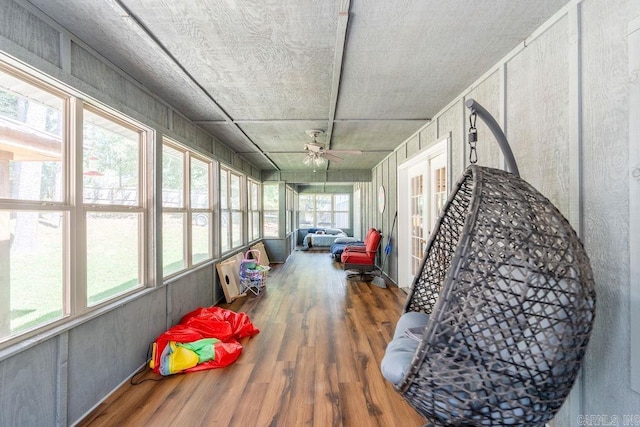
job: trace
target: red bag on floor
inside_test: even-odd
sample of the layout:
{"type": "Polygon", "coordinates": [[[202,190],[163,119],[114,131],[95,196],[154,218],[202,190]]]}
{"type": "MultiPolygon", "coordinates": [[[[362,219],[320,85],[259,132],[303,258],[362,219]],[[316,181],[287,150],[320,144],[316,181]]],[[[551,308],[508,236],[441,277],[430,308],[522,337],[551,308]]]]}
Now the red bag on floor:
{"type": "Polygon", "coordinates": [[[237,340],[257,334],[259,330],[252,324],[245,313],[238,313],[218,307],[210,307],[206,308],[199,308],[183,316],[179,324],[172,327],[158,337],[153,344],[152,358],[150,362],[150,366],[154,372],[164,375],[224,367],[229,365],[236,361],[242,352],[242,346],[237,340]],[[215,355],[213,359],[198,363],[197,355],[186,349],[180,345],[194,342],[206,338],[215,338],[219,341],[212,344],[215,355]]]}
{"type": "MultiPolygon", "coordinates": [[[[239,339],[257,334],[260,331],[254,327],[246,313],[238,313],[218,307],[210,307],[204,308],[200,307],[187,314],[181,319],[180,324],[197,325],[196,327],[215,332],[212,328],[218,328],[217,322],[229,324],[230,332],[235,339],[239,339]]],[[[224,339],[216,337],[224,341],[224,339]]]]}

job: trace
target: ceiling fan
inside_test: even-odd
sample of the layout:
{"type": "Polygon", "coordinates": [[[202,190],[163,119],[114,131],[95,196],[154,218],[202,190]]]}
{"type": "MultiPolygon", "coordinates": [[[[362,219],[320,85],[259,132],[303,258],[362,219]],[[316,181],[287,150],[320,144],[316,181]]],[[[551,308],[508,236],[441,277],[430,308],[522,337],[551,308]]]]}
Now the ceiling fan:
{"type": "Polygon", "coordinates": [[[342,161],[343,159],[335,154],[352,154],[359,155],[363,153],[359,150],[326,150],[323,144],[317,142],[317,137],[325,132],[317,129],[312,129],[305,132],[308,135],[313,138],[312,142],[304,144],[307,155],[303,161],[305,165],[309,166],[310,165],[321,166],[326,160],[335,161],[342,161]]]}

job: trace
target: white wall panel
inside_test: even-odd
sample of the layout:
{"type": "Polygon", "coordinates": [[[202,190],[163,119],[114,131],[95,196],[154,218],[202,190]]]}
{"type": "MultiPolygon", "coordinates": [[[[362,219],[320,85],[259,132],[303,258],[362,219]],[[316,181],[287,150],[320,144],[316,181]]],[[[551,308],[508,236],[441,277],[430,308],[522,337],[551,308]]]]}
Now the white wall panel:
{"type": "Polygon", "coordinates": [[[165,309],[166,305],[166,292],[164,288],[146,295],[79,326],[69,331],[68,378],[68,417],[70,422],[76,421],[81,417],[147,360],[149,345],[166,327],[165,309]]]}
{"type": "Polygon", "coordinates": [[[568,174],[569,146],[569,46],[567,20],[565,16],[531,42],[516,56],[506,64],[507,73],[506,96],[508,137],[522,177],[530,183],[553,202],[565,216],[569,216],[568,201],[569,178],[568,174]]]}
{"type": "MultiPolygon", "coordinates": [[[[71,42],[71,75],[88,84],[117,103],[132,109],[156,123],[168,127],[168,107],[161,103],[155,98],[142,90],[136,85],[78,44],[71,42]]],[[[111,107],[116,108],[120,106],[110,103],[111,107]]]]}
{"type": "Polygon", "coordinates": [[[22,47],[39,57],[56,66],[60,67],[60,49],[59,45],[60,33],[16,3],[4,1],[0,3],[0,35],[22,47]]]}
{"type": "Polygon", "coordinates": [[[460,175],[468,163],[465,157],[466,149],[465,150],[467,126],[465,128],[464,117],[466,108],[463,105],[462,101],[459,100],[453,104],[437,118],[438,124],[438,139],[443,138],[451,134],[452,155],[449,162],[454,180],[460,175]]]}
{"type": "Polygon", "coordinates": [[[629,96],[627,37],[627,24],[640,15],[640,2],[632,0],[617,0],[615,7],[608,0],[592,0],[582,3],[583,108],[584,208],[584,241],[594,272],[598,302],[595,325],[585,364],[585,406],[589,414],[609,414],[621,417],[625,414],[638,414],[640,406],[640,395],[630,389],[629,284],[629,220],[638,221],[638,217],[629,219],[629,184],[628,144],[639,144],[628,140],[629,96]]]}
{"type": "Polygon", "coordinates": [[[171,308],[168,314],[170,325],[177,324],[185,314],[200,306],[211,306],[214,302],[213,296],[214,274],[214,266],[210,265],[199,269],[185,277],[170,283],[168,292],[170,293],[171,308]]]}
{"type": "Polygon", "coordinates": [[[0,367],[0,426],[48,426],[55,425],[56,407],[57,338],[53,338],[1,362],[0,367]]]}

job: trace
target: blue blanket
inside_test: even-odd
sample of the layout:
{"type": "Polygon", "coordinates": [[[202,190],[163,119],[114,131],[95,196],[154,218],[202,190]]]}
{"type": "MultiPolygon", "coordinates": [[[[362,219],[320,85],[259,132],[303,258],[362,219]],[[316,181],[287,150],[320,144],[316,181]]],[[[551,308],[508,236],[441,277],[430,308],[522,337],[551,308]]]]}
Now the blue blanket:
{"type": "Polygon", "coordinates": [[[364,241],[357,241],[354,237],[353,241],[347,242],[341,239],[331,245],[330,250],[331,255],[336,261],[340,261],[344,248],[348,245],[364,246],[364,241]]]}

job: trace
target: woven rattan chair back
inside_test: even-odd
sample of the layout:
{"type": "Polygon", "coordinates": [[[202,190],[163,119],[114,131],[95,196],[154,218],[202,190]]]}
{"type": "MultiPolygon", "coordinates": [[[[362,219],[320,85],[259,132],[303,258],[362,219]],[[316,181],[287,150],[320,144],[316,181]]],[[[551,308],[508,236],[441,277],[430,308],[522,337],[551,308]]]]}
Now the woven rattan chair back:
{"type": "Polygon", "coordinates": [[[508,172],[473,165],[467,168],[453,189],[427,245],[420,272],[416,277],[406,303],[405,312],[416,311],[429,314],[430,318],[408,373],[396,388],[415,409],[436,425],[513,425],[542,426],[554,416],[571,390],[587,345],[595,314],[595,290],[588,258],[572,227],[553,204],[525,181],[508,172]]]}

